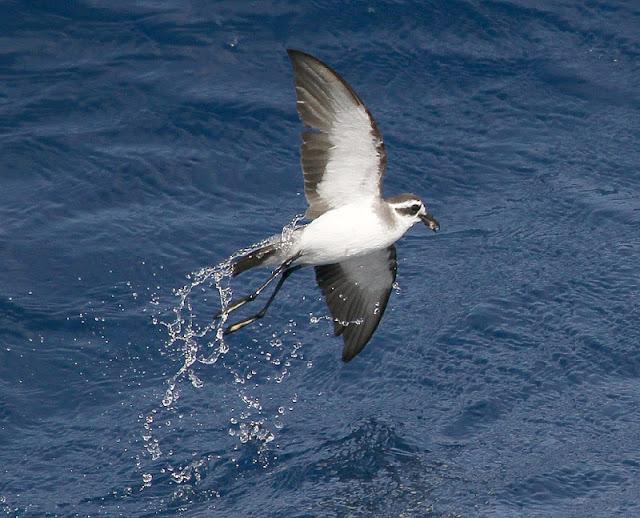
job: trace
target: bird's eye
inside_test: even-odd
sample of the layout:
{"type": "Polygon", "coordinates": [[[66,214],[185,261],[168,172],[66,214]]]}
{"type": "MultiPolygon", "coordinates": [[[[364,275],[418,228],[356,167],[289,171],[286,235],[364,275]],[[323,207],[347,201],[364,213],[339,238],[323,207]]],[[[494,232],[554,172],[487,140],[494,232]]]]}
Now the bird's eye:
{"type": "Polygon", "coordinates": [[[419,204],[415,204],[410,207],[410,208],[413,213],[416,214],[418,213],[421,207],[419,204]]]}

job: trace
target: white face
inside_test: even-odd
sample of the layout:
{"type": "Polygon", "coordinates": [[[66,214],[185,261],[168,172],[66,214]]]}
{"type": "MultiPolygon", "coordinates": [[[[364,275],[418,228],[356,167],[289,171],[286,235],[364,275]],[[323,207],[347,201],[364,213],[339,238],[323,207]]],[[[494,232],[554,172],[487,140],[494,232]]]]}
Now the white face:
{"type": "Polygon", "coordinates": [[[417,198],[410,198],[402,201],[390,204],[396,217],[396,221],[408,230],[412,226],[419,221],[423,222],[432,231],[437,232],[440,227],[438,221],[428,212],[427,208],[422,201],[417,198]]]}
{"type": "Polygon", "coordinates": [[[397,219],[407,226],[407,228],[420,221],[421,221],[420,216],[425,216],[427,213],[427,209],[421,200],[417,199],[409,199],[392,205],[395,214],[397,219]]]}

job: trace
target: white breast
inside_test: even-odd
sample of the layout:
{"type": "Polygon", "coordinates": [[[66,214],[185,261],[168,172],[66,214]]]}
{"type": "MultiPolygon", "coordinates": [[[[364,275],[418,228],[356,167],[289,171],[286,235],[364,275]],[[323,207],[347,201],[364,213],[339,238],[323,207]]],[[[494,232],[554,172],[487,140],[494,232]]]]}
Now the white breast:
{"type": "Polygon", "coordinates": [[[338,262],[347,258],[388,247],[403,235],[406,230],[395,225],[395,221],[389,218],[372,202],[366,202],[347,205],[324,213],[304,228],[297,244],[298,250],[302,252],[301,263],[308,264],[328,264],[338,262]]]}

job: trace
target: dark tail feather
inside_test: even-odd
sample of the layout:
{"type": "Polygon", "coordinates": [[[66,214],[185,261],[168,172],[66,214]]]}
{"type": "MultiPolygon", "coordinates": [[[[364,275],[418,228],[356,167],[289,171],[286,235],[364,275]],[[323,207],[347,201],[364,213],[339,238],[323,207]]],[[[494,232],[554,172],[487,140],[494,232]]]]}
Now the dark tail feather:
{"type": "Polygon", "coordinates": [[[232,274],[234,277],[254,267],[261,265],[278,251],[278,247],[274,244],[269,244],[257,250],[248,253],[248,254],[238,257],[232,265],[232,274]]]}

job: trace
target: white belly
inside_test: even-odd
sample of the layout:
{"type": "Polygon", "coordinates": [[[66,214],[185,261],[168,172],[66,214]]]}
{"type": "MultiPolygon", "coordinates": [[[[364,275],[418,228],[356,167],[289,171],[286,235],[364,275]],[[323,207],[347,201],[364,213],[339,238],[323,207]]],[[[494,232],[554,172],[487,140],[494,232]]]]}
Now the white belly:
{"type": "Polygon", "coordinates": [[[391,222],[386,220],[368,204],[360,204],[346,206],[326,212],[304,228],[296,247],[302,254],[299,263],[308,264],[328,264],[338,262],[352,256],[363,254],[388,247],[401,237],[405,229],[396,228],[391,222]]]}

